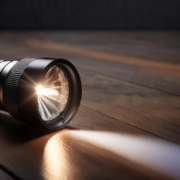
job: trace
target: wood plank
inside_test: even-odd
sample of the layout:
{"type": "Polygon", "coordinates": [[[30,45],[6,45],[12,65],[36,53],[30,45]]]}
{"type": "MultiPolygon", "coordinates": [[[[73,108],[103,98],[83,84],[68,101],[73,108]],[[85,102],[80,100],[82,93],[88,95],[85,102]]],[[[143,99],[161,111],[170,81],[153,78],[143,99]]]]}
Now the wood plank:
{"type": "Polygon", "coordinates": [[[104,131],[115,132],[123,134],[127,134],[136,135],[142,136],[155,137],[154,135],[138,128],[134,126],[128,124],[117,119],[107,116],[105,114],[96,111],[91,108],[81,105],[80,109],[78,111],[78,115],[70,122],[69,126],[74,129],[90,130],[97,131],[104,131]]]}
{"type": "MultiPolygon", "coordinates": [[[[59,44],[55,42],[47,41],[47,43],[33,39],[27,39],[27,44],[29,44],[32,46],[39,48],[39,47],[43,47],[43,49],[47,49],[52,50],[50,49],[57,50],[61,50],[67,53],[71,53],[79,55],[88,57],[93,58],[101,59],[111,61],[123,63],[133,65],[151,68],[158,68],[167,70],[167,69],[176,71],[180,70],[180,66],[175,65],[170,63],[162,63],[154,61],[149,61],[145,59],[135,58],[137,57],[131,57],[113,54],[108,53],[104,52],[100,52],[93,50],[92,51],[89,47],[87,51],[85,48],[84,48],[76,46],[72,46],[67,44],[59,44]]],[[[95,49],[97,48],[92,48],[95,49]]]]}
{"type": "Polygon", "coordinates": [[[179,156],[180,146],[170,143],[166,141],[163,141],[157,138],[150,138],[138,136],[124,135],[110,132],[110,133],[98,131],[72,131],[73,135],[77,136],[87,141],[87,140],[102,147],[106,148],[106,149],[119,155],[123,155],[123,157],[128,157],[126,158],[135,160],[140,164],[155,170],[158,171],[163,172],[163,174],[167,174],[174,178],[175,179],[179,179],[180,175],[179,171],[180,169],[178,163],[179,165],[180,160],[179,156]]]}
{"type": "MultiPolygon", "coordinates": [[[[15,120],[1,112],[0,116],[1,122],[0,130],[1,134],[0,139],[1,140],[0,149],[2,155],[0,159],[0,163],[17,175],[21,179],[71,179],[102,179],[107,178],[116,180],[123,177],[123,179],[146,179],[170,179],[168,174],[161,171],[153,170],[147,166],[143,166],[132,159],[125,158],[110,151],[97,144],[79,137],[73,133],[82,131],[78,130],[64,130],[54,133],[50,133],[42,129],[31,127],[25,124],[15,120]]],[[[75,117],[74,121],[82,127],[80,128],[86,127],[90,124],[100,119],[107,121],[109,119],[104,115],[98,114],[89,108],[81,106],[81,110],[75,117]],[[89,115],[89,119],[84,121],[86,125],[82,125],[82,121],[85,116],[89,115]]],[[[144,134],[148,137],[153,137],[153,136],[134,127],[128,126],[122,122],[120,126],[115,128],[110,126],[105,126],[110,128],[110,130],[119,128],[118,131],[124,134],[132,133],[140,136],[144,134]]]]}
{"type": "MultiPolygon", "coordinates": [[[[162,91],[177,95],[180,95],[179,89],[180,87],[180,83],[179,79],[180,75],[178,68],[180,67],[172,64],[172,70],[168,69],[169,62],[165,67],[165,69],[161,68],[156,68],[153,66],[154,62],[149,62],[152,64],[152,68],[144,67],[143,68],[144,64],[140,67],[136,65],[110,61],[102,59],[88,57],[78,54],[70,53],[71,49],[67,52],[62,49],[59,43],[54,43],[56,48],[53,46],[49,46],[47,41],[45,39],[52,36],[52,33],[48,33],[44,38],[44,40],[40,41],[30,41],[32,42],[27,44],[31,46],[25,46],[27,45],[21,42],[26,41],[26,36],[31,37],[35,36],[37,34],[35,33],[28,34],[24,33],[24,35],[8,34],[2,35],[6,38],[2,41],[0,48],[2,54],[4,54],[3,57],[8,57],[9,60],[15,57],[20,59],[24,57],[45,57],[43,56],[52,57],[60,57],[68,59],[72,61],[77,67],[81,67],[92,70],[99,73],[120,79],[126,81],[162,91]],[[8,38],[12,38],[15,43],[8,43],[8,38]],[[6,44],[2,43],[6,40],[6,44]],[[33,43],[36,42],[37,44],[33,43]]],[[[109,47],[104,46],[106,51],[109,47]]],[[[164,64],[159,62],[158,65],[164,64]]],[[[146,63],[147,60],[142,60],[146,63]]],[[[156,60],[158,61],[159,55],[156,60]]],[[[169,59],[165,61],[171,61],[169,59]]],[[[83,49],[81,47],[81,52],[83,49]]],[[[57,35],[54,37],[58,37],[57,35]]],[[[117,56],[121,59],[121,57],[117,56]]],[[[61,35],[61,33],[58,34],[61,35]]],[[[88,44],[88,42],[85,43],[88,44]]]]}
{"type": "MultiPolygon", "coordinates": [[[[180,46],[179,35],[179,31],[107,31],[47,31],[36,31],[30,32],[26,31],[22,32],[13,32],[1,31],[1,44],[8,45],[14,45],[18,43],[18,46],[22,44],[24,38],[28,40],[30,44],[31,39],[33,45],[36,39],[37,43],[35,46],[38,46],[39,41],[47,41],[47,43],[40,47],[43,49],[43,47],[47,48],[48,43],[55,43],[55,49],[64,45],[64,50],[67,51],[81,54],[81,50],[85,50],[86,55],[90,56],[89,52],[94,51],[98,53],[108,53],[108,55],[119,55],[119,57],[128,57],[133,61],[132,64],[137,64],[133,59],[138,61],[143,60],[150,60],[154,63],[161,62],[176,64],[180,64],[179,60],[180,56],[179,50],[180,46]],[[66,48],[66,46],[71,48],[66,48]]],[[[121,61],[126,62],[122,59],[114,61],[121,61]]]]}
{"type": "MultiPolygon", "coordinates": [[[[84,33],[81,39],[79,33],[76,37],[76,33],[56,33],[54,36],[53,33],[45,33],[38,37],[35,33],[33,34],[28,34],[28,41],[25,42],[33,49],[38,48],[39,52],[36,49],[37,55],[39,55],[56,56],[57,57],[64,53],[62,57],[70,59],[78,66],[89,69],[93,70],[96,72],[104,74],[149,87],[174,94],[180,95],[179,89],[180,85],[179,77],[180,77],[179,65],[174,65],[179,63],[178,59],[180,58],[179,50],[180,46],[178,40],[174,40],[171,36],[164,35],[164,40],[165,38],[168,42],[168,38],[170,39],[166,46],[163,43],[157,45],[155,43],[159,43],[158,42],[163,39],[163,35],[161,35],[159,41],[155,40],[157,38],[158,34],[152,39],[156,42],[145,48],[150,51],[139,50],[136,51],[136,44],[140,42],[136,39],[132,42],[125,38],[123,39],[122,37],[125,33],[117,33],[114,37],[110,42],[112,47],[110,48],[107,41],[109,33],[105,33],[103,37],[99,35],[102,38],[98,39],[98,37],[98,32],[94,35],[84,33]],[[89,39],[97,39],[99,44],[101,42],[100,46],[96,46],[97,42],[89,39]],[[123,43],[127,43],[125,47],[122,49],[123,43]],[[136,55],[132,54],[132,50],[136,52],[136,55]],[[150,55],[153,59],[153,62],[149,57],[150,55]],[[140,55],[142,51],[144,54],[140,55]],[[119,40],[115,41],[115,38],[119,40]],[[173,43],[173,49],[170,45],[172,46],[173,43]],[[103,68],[101,68],[103,63],[103,68]],[[89,38],[86,36],[90,36],[89,38]],[[158,49],[158,45],[160,46],[158,49]]],[[[148,41],[153,42],[149,40],[153,36],[146,34],[147,38],[145,44],[141,36],[141,46],[145,46],[148,45],[148,41]]],[[[131,33],[130,36],[132,39],[138,33],[131,33]]],[[[126,36],[128,36],[128,32],[126,36]]]]}
{"type": "Polygon", "coordinates": [[[121,81],[120,80],[93,73],[95,72],[85,70],[79,68],[82,79],[83,85],[83,98],[82,103],[109,116],[142,129],[164,138],[177,143],[180,143],[179,139],[180,133],[180,120],[179,122],[180,113],[179,109],[180,105],[180,98],[172,95],[147,88],[143,87],[133,84],[121,81]]]}

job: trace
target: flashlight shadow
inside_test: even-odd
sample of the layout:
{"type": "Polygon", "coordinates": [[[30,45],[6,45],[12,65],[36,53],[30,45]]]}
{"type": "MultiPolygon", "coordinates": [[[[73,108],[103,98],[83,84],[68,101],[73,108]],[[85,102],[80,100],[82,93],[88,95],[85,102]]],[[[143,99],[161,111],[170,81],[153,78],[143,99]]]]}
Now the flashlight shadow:
{"type": "MultiPolygon", "coordinates": [[[[33,126],[17,120],[11,117],[7,112],[1,111],[0,112],[0,131],[4,133],[4,138],[5,138],[9,141],[16,141],[17,143],[21,143],[43,136],[48,135],[52,135],[59,131],[53,131],[42,128],[41,127],[33,126]]],[[[85,110],[87,112],[89,111],[82,106],[81,106],[78,113],[68,125],[65,129],[74,130],[89,130],[102,131],[106,131],[122,133],[134,135],[149,136],[155,136],[147,132],[133,126],[129,126],[128,124],[118,121],[118,124],[109,123],[109,119],[103,119],[103,123],[99,124],[99,120],[98,122],[97,119],[100,118],[95,116],[91,118],[91,121],[89,121],[89,117],[87,114],[87,119],[83,115],[83,119],[81,114],[83,114],[85,110]]],[[[102,115],[101,118],[103,118],[102,115]]]]}
{"type": "MultiPolygon", "coordinates": [[[[38,127],[29,125],[29,124],[24,123],[13,118],[7,113],[2,111],[0,111],[0,125],[1,139],[2,137],[9,141],[14,141],[17,143],[22,143],[47,135],[52,136],[57,132],[53,131],[38,127]]],[[[71,127],[70,127],[65,128],[68,129],[75,129],[71,127]]]]}

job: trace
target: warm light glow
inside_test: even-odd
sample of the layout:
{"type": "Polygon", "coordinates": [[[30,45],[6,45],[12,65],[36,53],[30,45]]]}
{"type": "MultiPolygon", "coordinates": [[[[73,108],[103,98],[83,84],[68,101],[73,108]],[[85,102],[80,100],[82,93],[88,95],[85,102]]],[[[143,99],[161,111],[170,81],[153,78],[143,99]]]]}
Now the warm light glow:
{"type": "Polygon", "coordinates": [[[59,94],[60,93],[56,90],[48,88],[44,88],[43,86],[39,85],[36,89],[37,94],[41,96],[41,95],[48,96],[48,95],[51,96],[58,96],[59,94]]]}
{"type": "Polygon", "coordinates": [[[43,152],[42,170],[42,173],[43,179],[48,180],[70,179],[74,179],[71,176],[73,172],[71,168],[70,167],[71,161],[68,161],[68,159],[72,159],[72,157],[69,157],[68,151],[66,150],[66,146],[63,141],[64,138],[67,137],[69,131],[63,130],[59,133],[51,137],[47,143],[43,152]]]}
{"type": "Polygon", "coordinates": [[[91,142],[92,143],[98,146],[106,149],[122,157],[124,157],[132,161],[154,170],[173,177],[173,179],[180,179],[180,173],[179,169],[180,165],[180,155],[179,157],[180,150],[180,146],[176,144],[163,140],[159,138],[152,138],[144,136],[143,137],[139,136],[135,136],[131,135],[114,133],[110,132],[92,131],[83,131],[73,130],[70,132],[74,135],[91,142]]]}
{"type": "Polygon", "coordinates": [[[36,86],[36,92],[38,96],[38,106],[40,115],[44,121],[48,121],[57,118],[65,108],[68,100],[69,94],[69,85],[64,73],[61,69],[56,66],[53,66],[47,73],[41,85],[40,83],[39,86],[36,86]]]}

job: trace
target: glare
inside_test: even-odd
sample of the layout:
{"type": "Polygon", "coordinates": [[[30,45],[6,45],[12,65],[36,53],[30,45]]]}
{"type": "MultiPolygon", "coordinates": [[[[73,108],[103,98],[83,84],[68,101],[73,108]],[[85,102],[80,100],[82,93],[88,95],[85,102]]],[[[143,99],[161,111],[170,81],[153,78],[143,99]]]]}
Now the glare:
{"type": "Polygon", "coordinates": [[[41,96],[41,95],[48,96],[58,96],[59,94],[59,92],[57,90],[48,88],[44,88],[43,86],[39,85],[36,89],[37,94],[41,96]]]}
{"type": "Polygon", "coordinates": [[[145,137],[135,136],[124,134],[119,134],[110,132],[92,131],[77,131],[73,130],[70,132],[74,135],[91,142],[94,144],[98,145],[99,147],[104,148],[122,157],[124,157],[130,160],[154,170],[171,176],[176,179],[180,179],[180,155],[179,157],[180,150],[180,146],[161,139],[159,138],[151,138],[145,137]]]}
{"type": "Polygon", "coordinates": [[[72,179],[71,177],[72,169],[70,172],[70,168],[69,161],[67,160],[69,157],[68,153],[66,152],[66,148],[63,141],[64,137],[66,137],[68,132],[69,131],[63,130],[62,131],[62,132],[51,137],[47,143],[44,149],[43,154],[42,169],[42,173],[43,179],[48,180],[53,179],[51,180],[68,179],[72,179]]]}

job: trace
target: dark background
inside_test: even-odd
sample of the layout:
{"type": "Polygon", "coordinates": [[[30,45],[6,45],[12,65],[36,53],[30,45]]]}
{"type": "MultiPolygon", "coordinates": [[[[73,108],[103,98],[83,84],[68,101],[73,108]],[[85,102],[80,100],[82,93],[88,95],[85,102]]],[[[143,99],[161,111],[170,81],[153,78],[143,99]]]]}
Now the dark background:
{"type": "Polygon", "coordinates": [[[180,29],[180,0],[0,0],[0,29],[180,29]]]}

